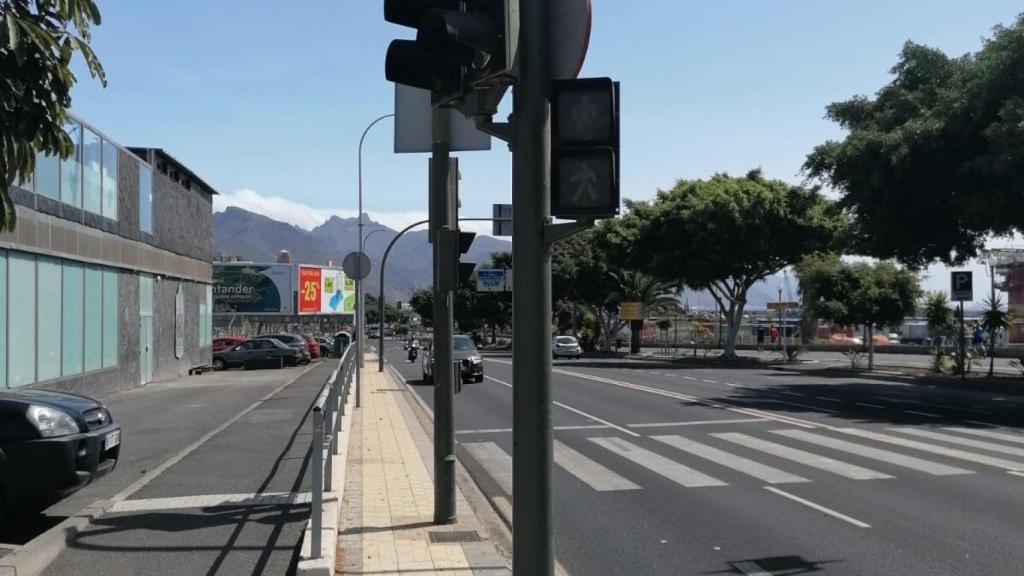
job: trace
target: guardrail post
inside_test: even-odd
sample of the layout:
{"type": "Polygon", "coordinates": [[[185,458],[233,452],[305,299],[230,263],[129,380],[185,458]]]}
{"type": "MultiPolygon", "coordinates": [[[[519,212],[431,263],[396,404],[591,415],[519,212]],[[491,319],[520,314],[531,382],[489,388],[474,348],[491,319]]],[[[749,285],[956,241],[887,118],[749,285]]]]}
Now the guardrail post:
{"type": "Polygon", "coordinates": [[[312,535],[310,551],[313,559],[320,559],[322,523],[323,483],[323,435],[324,431],[323,420],[323,413],[319,407],[315,407],[313,413],[313,436],[311,444],[312,458],[312,501],[311,505],[312,527],[312,535]]]}

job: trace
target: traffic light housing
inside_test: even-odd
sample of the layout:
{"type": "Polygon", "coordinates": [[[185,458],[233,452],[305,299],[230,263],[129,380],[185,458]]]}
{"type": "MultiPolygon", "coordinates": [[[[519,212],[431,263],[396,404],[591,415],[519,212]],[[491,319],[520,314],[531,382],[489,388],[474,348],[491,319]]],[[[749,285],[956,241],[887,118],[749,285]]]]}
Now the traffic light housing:
{"type": "Polygon", "coordinates": [[[518,0],[384,0],[385,21],[416,29],[416,40],[394,40],[388,47],[385,65],[385,76],[390,81],[431,91],[433,106],[448,104],[459,100],[479,86],[501,80],[510,74],[509,41],[510,30],[518,30],[518,22],[513,29],[508,14],[510,5],[517,5],[518,0]]]}
{"type": "MultiPolygon", "coordinates": [[[[469,285],[471,277],[477,265],[476,263],[465,263],[460,261],[458,268],[458,281],[457,285],[460,287],[469,285]]],[[[477,233],[460,231],[458,241],[459,257],[468,252],[477,233]]]]}

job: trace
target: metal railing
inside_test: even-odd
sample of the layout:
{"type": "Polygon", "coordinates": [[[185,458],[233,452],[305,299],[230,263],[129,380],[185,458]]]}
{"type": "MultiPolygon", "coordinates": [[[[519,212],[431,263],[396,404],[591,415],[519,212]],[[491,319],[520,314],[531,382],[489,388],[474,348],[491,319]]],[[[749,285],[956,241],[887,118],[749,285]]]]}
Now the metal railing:
{"type": "Polygon", "coordinates": [[[349,345],[345,350],[337,366],[320,391],[314,404],[312,414],[313,432],[310,448],[312,459],[312,492],[311,515],[312,528],[310,552],[312,558],[319,559],[320,555],[323,520],[322,516],[323,492],[332,492],[333,458],[339,448],[337,440],[345,413],[345,402],[348,397],[354,372],[356,347],[349,345]]]}

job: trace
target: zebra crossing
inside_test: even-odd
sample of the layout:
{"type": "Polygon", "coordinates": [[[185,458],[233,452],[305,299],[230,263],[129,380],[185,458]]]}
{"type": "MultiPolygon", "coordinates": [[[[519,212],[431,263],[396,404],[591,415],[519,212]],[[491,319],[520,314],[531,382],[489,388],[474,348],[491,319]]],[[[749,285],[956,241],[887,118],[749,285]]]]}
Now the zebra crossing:
{"type": "MultiPolygon", "coordinates": [[[[689,435],[663,434],[628,439],[604,434],[586,438],[585,444],[598,449],[577,450],[556,439],[554,443],[554,463],[597,493],[643,490],[642,479],[630,476],[630,463],[686,488],[709,488],[729,486],[750,479],[769,485],[810,483],[821,477],[861,481],[892,481],[907,472],[937,477],[968,475],[994,468],[1018,476],[1024,476],[1024,434],[1000,430],[967,428],[952,426],[932,429],[900,426],[886,428],[885,432],[845,427],[823,427],[813,431],[791,428],[738,432],[719,432],[689,435]],[[740,480],[724,479],[722,468],[738,473],[740,480]]],[[[508,495],[512,490],[512,456],[495,442],[461,442],[467,450],[508,495]]]]}

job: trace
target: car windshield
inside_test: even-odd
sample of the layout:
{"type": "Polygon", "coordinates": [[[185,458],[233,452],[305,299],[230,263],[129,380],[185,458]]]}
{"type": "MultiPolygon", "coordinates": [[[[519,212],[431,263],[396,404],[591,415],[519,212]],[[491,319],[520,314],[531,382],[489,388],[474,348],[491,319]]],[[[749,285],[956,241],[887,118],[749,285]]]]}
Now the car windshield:
{"type": "Polygon", "coordinates": [[[574,337],[568,336],[563,336],[556,338],[556,343],[560,345],[576,345],[577,341],[574,337]]]}
{"type": "Polygon", "coordinates": [[[476,347],[471,339],[467,337],[457,337],[453,339],[453,349],[460,351],[475,351],[476,347]]]}

